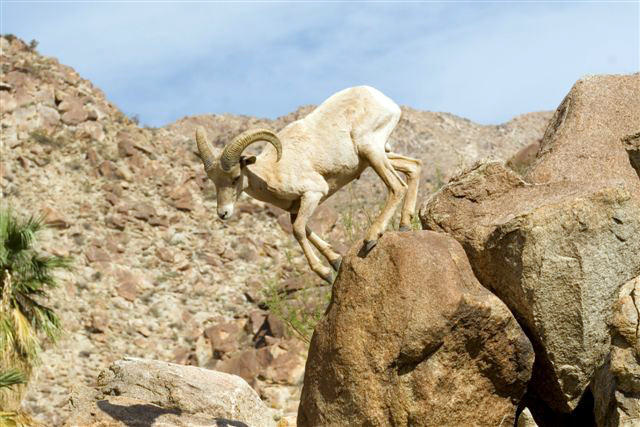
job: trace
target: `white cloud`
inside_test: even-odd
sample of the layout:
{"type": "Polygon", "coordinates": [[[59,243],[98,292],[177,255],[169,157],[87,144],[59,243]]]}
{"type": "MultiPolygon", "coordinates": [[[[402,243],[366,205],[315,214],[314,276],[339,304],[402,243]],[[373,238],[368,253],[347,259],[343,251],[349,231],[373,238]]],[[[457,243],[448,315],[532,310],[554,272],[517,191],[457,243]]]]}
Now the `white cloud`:
{"type": "Polygon", "coordinates": [[[376,3],[362,4],[308,3],[22,3],[2,3],[2,32],[12,32],[25,39],[37,38],[40,52],[57,57],[103,89],[109,97],[128,114],[139,114],[143,123],[160,125],[189,114],[229,112],[272,117],[286,113],[303,104],[320,102],[334,91],[356,84],[372,84],[400,103],[423,109],[447,111],[482,122],[498,122],[527,111],[554,108],[578,76],[588,73],[637,71],[639,67],[638,4],[628,3],[589,4],[521,3],[452,4],[448,3],[376,3]]]}

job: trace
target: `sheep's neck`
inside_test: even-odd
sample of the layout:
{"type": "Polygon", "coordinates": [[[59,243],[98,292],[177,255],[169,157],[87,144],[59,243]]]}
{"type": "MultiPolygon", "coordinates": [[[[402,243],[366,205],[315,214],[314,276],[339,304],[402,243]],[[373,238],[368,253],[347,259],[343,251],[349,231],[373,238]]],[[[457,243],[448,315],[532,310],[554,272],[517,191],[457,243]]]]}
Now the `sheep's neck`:
{"type": "Polygon", "coordinates": [[[268,175],[262,171],[258,164],[252,165],[244,168],[245,175],[247,178],[247,186],[244,190],[247,194],[256,199],[264,202],[269,203],[286,210],[290,207],[292,201],[279,199],[269,187],[265,178],[268,175]]]}

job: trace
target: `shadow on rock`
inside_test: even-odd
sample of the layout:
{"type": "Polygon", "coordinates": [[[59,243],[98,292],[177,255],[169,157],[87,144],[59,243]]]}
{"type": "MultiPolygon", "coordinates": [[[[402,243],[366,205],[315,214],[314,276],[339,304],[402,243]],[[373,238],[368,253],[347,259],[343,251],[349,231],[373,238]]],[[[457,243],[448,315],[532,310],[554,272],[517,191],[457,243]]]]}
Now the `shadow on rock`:
{"type": "MultiPolygon", "coordinates": [[[[106,400],[97,401],[97,405],[101,410],[115,419],[122,422],[128,426],[134,427],[148,427],[152,426],[156,419],[161,416],[170,414],[175,415],[181,415],[183,411],[178,408],[164,408],[150,404],[119,405],[113,404],[106,400]]],[[[216,420],[218,426],[243,426],[246,424],[238,423],[233,424],[227,423],[220,423],[216,420]]]]}
{"type": "Polygon", "coordinates": [[[214,421],[216,421],[216,426],[219,427],[249,427],[248,425],[240,421],[229,420],[227,419],[218,418],[214,421]]]}

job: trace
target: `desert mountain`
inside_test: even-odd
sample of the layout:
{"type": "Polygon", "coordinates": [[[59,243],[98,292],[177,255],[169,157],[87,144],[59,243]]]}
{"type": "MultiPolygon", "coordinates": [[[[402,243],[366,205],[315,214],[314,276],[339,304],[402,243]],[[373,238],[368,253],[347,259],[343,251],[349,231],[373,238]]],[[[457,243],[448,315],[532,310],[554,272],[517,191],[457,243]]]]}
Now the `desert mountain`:
{"type": "MultiPolygon", "coordinates": [[[[61,315],[67,335],[56,345],[46,348],[23,407],[43,423],[59,425],[66,419],[69,394],[75,383],[91,384],[102,369],[126,355],[220,369],[243,376],[269,404],[291,415],[297,411],[306,347],[301,341],[286,336],[278,319],[264,310],[261,289],[285,286],[295,299],[297,290],[308,285],[318,285],[292,236],[286,232],[287,220],[276,210],[244,197],[234,218],[224,223],[216,219],[214,186],[207,181],[193,142],[195,127],[205,126],[210,140],[220,147],[241,131],[257,125],[278,130],[314,109],[311,105],[274,120],[224,114],[186,117],[161,128],[141,127],[123,114],[100,90],[69,67],[39,54],[14,36],[1,37],[2,61],[0,78],[1,130],[0,186],[3,207],[9,206],[22,215],[45,213],[51,227],[41,242],[43,252],[74,256],[75,270],[62,278],[63,285],[52,294],[49,303],[61,315]]],[[[420,200],[436,189],[460,169],[486,156],[503,160],[525,146],[540,139],[552,113],[546,112],[525,114],[497,127],[480,125],[448,113],[422,112],[404,106],[402,119],[390,139],[394,151],[422,159],[424,163],[420,200]]],[[[366,221],[385,196],[380,180],[369,170],[359,181],[351,184],[327,202],[314,226],[343,250],[362,235],[357,221],[366,221]]]]}

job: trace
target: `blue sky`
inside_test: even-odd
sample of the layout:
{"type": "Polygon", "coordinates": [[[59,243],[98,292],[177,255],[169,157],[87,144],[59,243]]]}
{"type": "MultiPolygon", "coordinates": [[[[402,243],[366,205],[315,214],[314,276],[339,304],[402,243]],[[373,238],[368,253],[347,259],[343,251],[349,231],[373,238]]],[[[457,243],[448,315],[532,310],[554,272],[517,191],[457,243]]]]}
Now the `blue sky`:
{"type": "Polygon", "coordinates": [[[40,54],[57,57],[103,90],[109,99],[129,115],[138,115],[142,123],[159,127],[187,115],[225,112],[275,118],[306,104],[317,104],[341,88],[363,84],[376,86],[399,104],[424,110],[449,112],[482,123],[501,123],[521,113],[555,108],[574,82],[584,74],[637,72],[640,68],[640,11],[638,2],[420,2],[337,3],[333,2],[234,2],[14,2],[3,0],[0,9],[1,33],[12,33],[26,40],[37,39],[40,54]]]}

